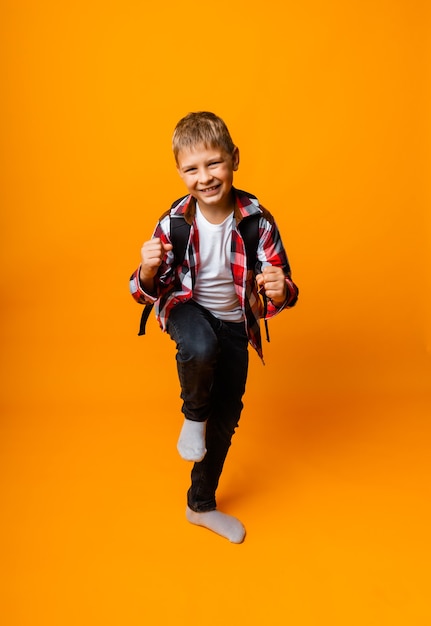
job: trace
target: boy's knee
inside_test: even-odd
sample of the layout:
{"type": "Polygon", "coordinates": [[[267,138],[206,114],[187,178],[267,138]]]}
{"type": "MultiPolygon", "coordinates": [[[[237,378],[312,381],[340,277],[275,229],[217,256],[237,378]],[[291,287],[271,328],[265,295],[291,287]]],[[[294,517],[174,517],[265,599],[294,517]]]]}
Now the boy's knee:
{"type": "Polygon", "coordinates": [[[192,362],[202,367],[209,365],[213,365],[217,355],[217,343],[197,337],[189,339],[186,344],[178,345],[178,353],[179,359],[183,362],[192,362]]]}

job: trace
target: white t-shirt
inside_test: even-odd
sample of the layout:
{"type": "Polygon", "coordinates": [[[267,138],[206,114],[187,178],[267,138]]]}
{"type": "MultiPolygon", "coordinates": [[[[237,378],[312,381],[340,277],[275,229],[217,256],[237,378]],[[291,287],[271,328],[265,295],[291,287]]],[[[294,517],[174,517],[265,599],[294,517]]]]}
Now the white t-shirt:
{"type": "Polygon", "coordinates": [[[231,267],[231,244],[233,212],[220,224],[212,224],[205,218],[196,202],[196,219],[199,235],[200,268],[193,291],[193,299],[208,310],[216,317],[225,321],[239,322],[244,319],[238,298],[235,291],[231,267]]]}

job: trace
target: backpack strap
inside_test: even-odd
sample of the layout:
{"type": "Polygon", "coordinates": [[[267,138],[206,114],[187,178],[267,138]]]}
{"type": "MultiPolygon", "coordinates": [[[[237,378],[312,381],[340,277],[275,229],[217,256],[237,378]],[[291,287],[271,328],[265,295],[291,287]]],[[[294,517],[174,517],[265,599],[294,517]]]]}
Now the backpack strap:
{"type": "Polygon", "coordinates": [[[141,315],[140,324],[138,335],[139,336],[145,335],[146,325],[149,316],[153,308],[153,303],[147,303],[144,307],[141,315]]]}
{"type": "Polygon", "coordinates": [[[187,223],[183,216],[173,214],[175,215],[170,215],[170,236],[173,247],[174,259],[174,266],[180,265],[184,260],[189,237],[191,225],[187,223]]]}
{"type": "Polygon", "coordinates": [[[258,214],[243,219],[240,223],[238,228],[244,241],[247,259],[247,269],[257,270],[256,266],[257,264],[257,251],[259,239],[259,221],[260,215],[258,214]]]}

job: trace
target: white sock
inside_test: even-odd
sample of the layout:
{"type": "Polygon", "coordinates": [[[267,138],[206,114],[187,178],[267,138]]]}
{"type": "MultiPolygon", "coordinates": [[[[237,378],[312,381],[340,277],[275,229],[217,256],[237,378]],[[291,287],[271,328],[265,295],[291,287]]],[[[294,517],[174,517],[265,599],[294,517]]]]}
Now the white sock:
{"type": "Polygon", "coordinates": [[[205,446],[206,422],[197,422],[185,418],[178,442],[177,448],[182,458],[188,461],[200,462],[203,459],[207,451],[205,446]]]}
{"type": "Polygon", "coordinates": [[[230,542],[239,544],[243,542],[245,537],[246,532],[244,527],[240,521],[236,518],[216,510],[205,512],[195,512],[188,507],[186,508],[186,517],[189,522],[196,525],[204,527],[228,539],[230,542]]]}

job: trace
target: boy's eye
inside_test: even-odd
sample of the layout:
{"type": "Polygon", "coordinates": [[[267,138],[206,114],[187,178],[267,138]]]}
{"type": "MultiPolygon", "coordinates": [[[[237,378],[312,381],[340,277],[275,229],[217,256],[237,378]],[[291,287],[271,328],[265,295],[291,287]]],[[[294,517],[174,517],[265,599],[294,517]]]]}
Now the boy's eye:
{"type": "Polygon", "coordinates": [[[191,173],[197,170],[195,169],[197,168],[189,168],[184,171],[187,173],[191,173]]]}
{"type": "Polygon", "coordinates": [[[215,161],[213,162],[212,162],[208,165],[212,166],[220,164],[220,163],[219,161],[215,161]]]}

